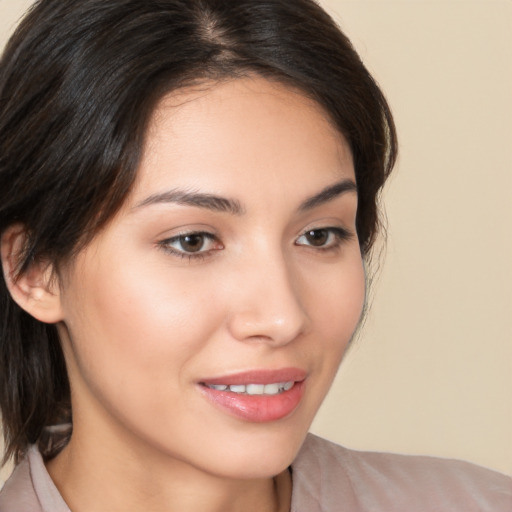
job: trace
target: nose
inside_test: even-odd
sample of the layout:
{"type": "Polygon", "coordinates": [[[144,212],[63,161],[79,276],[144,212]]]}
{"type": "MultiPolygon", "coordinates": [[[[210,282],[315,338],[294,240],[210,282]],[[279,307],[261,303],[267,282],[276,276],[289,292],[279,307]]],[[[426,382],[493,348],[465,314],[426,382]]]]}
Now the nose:
{"type": "Polygon", "coordinates": [[[233,304],[228,321],[228,328],[232,336],[239,341],[261,341],[277,346],[285,345],[295,339],[306,331],[309,321],[307,313],[300,296],[300,284],[297,277],[282,256],[278,258],[270,257],[267,253],[267,257],[256,261],[246,262],[245,269],[238,272],[235,284],[238,292],[233,294],[233,304]]]}

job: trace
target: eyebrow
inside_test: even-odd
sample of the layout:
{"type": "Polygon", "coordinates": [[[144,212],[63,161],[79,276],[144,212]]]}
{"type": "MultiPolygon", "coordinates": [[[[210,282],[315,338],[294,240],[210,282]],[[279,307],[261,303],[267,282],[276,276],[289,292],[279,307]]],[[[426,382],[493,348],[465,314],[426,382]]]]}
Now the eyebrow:
{"type": "Polygon", "coordinates": [[[347,179],[329,186],[328,186],[317,194],[307,199],[300,205],[299,210],[302,212],[310,210],[328,202],[345,193],[353,191],[357,193],[357,185],[352,179],[347,179]]]}
{"type": "Polygon", "coordinates": [[[245,212],[239,201],[235,199],[231,199],[222,197],[212,194],[188,191],[177,189],[158,194],[152,195],[136,205],[134,209],[140,208],[145,206],[162,203],[175,203],[181,205],[197,207],[207,209],[212,211],[230,213],[236,215],[240,215],[245,212]]]}
{"type": "MultiPolygon", "coordinates": [[[[153,194],[136,205],[133,209],[141,208],[149,205],[171,203],[202,208],[217,212],[230,213],[236,215],[242,215],[246,211],[238,200],[219,196],[212,194],[189,191],[177,189],[173,189],[159,194],[153,194]]],[[[326,187],[318,193],[302,202],[298,209],[301,212],[307,211],[326,203],[347,192],[358,190],[356,184],[353,180],[347,179],[326,187]]]]}

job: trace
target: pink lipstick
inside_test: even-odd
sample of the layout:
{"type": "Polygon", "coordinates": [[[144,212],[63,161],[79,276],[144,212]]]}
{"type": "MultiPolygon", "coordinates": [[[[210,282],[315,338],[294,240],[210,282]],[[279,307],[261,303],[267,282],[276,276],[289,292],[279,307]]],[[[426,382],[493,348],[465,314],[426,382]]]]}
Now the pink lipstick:
{"type": "Polygon", "coordinates": [[[201,392],[214,404],[226,412],[244,420],[252,422],[266,422],[275,421],[285,417],[292,413],[299,404],[304,392],[306,372],[296,368],[285,368],[277,370],[256,370],[207,379],[200,382],[201,392]]]}

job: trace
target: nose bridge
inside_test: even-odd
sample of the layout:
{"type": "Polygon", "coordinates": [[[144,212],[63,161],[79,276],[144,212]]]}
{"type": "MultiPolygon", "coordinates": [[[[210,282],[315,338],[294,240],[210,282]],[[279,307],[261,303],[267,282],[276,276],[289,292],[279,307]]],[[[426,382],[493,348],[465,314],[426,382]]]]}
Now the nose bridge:
{"type": "Polygon", "coordinates": [[[252,254],[250,258],[245,259],[239,278],[238,285],[240,292],[237,296],[237,302],[233,308],[229,324],[232,335],[239,340],[258,339],[276,344],[285,344],[293,340],[305,329],[307,322],[307,315],[300,296],[300,289],[296,280],[292,262],[288,260],[282,250],[267,248],[252,254]]]}

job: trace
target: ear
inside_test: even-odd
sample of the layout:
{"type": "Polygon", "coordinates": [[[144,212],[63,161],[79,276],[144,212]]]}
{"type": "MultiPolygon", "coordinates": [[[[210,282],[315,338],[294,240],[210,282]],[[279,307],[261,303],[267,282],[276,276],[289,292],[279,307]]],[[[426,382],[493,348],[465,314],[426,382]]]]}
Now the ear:
{"type": "Polygon", "coordinates": [[[39,321],[46,323],[55,323],[62,320],[62,312],[59,286],[54,274],[52,265],[47,261],[35,261],[19,276],[17,270],[22,262],[23,252],[27,238],[27,233],[25,227],[19,223],[9,227],[2,235],[0,242],[0,253],[5,280],[9,291],[14,301],[24,310],[39,321]]]}

